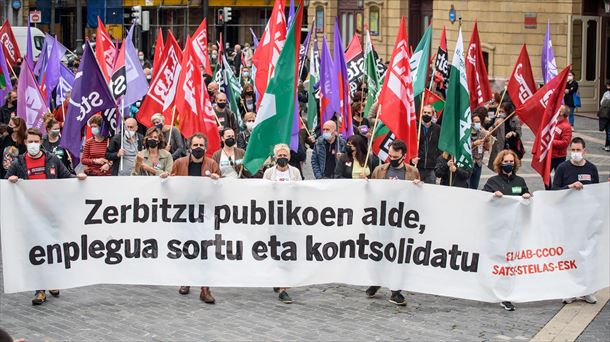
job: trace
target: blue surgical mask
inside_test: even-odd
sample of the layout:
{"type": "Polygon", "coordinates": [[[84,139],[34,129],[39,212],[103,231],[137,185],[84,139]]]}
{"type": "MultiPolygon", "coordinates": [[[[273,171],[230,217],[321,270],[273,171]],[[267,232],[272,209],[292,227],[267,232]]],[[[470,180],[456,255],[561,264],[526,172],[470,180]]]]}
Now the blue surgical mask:
{"type": "Polygon", "coordinates": [[[250,76],[250,73],[248,72],[243,72],[243,77],[247,77],[246,78],[250,76]]]}
{"type": "Polygon", "coordinates": [[[99,136],[100,134],[100,128],[96,127],[94,128],[92,128],[91,131],[93,135],[99,136]]]}
{"type": "Polygon", "coordinates": [[[474,123],[473,126],[474,124],[474,129],[476,130],[480,130],[481,128],[481,123],[474,123]]]}
{"type": "Polygon", "coordinates": [[[329,140],[332,138],[332,133],[328,132],[323,132],[322,136],[323,138],[324,139],[328,141],[329,140]]]}

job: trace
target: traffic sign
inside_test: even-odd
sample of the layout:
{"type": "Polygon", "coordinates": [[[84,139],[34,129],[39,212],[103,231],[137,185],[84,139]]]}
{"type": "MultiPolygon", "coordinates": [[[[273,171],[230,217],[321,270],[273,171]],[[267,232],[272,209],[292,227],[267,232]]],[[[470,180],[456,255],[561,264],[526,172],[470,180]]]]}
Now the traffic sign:
{"type": "Polygon", "coordinates": [[[39,10],[32,10],[29,12],[30,22],[33,23],[41,23],[41,11],[39,10]]]}

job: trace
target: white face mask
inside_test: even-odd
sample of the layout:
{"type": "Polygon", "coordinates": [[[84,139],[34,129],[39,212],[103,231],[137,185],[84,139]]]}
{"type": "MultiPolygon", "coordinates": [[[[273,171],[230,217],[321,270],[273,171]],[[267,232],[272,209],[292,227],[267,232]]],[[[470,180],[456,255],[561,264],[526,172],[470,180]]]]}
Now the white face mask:
{"type": "Polygon", "coordinates": [[[129,138],[133,138],[135,135],[135,131],[127,130],[126,131],[126,137],[129,138]]]}
{"type": "Polygon", "coordinates": [[[568,81],[572,81],[573,80],[573,76],[568,76],[568,81]]]}
{"type": "Polygon", "coordinates": [[[252,130],[254,126],[254,122],[246,122],[246,127],[249,131],[253,131],[252,130]]]}
{"type": "MultiPolygon", "coordinates": [[[[583,160],[584,158],[583,153],[581,152],[571,152],[571,159],[576,162],[579,162],[583,160]]],[[[29,146],[28,147],[29,149],[29,146]]]]}
{"type": "Polygon", "coordinates": [[[40,150],[40,143],[28,143],[27,145],[27,149],[28,153],[32,156],[35,156],[39,154],[40,150]]]}

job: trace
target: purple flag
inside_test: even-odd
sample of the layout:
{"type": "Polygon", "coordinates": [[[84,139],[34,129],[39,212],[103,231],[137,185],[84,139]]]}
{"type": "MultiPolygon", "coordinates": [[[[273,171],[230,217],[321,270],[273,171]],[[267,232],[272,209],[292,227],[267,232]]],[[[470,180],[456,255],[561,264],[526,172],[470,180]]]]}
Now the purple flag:
{"type": "Polygon", "coordinates": [[[33,59],[33,53],[32,40],[31,33],[30,20],[28,15],[28,19],[27,40],[27,45],[26,58],[25,58],[31,70],[34,66],[33,59]]]}
{"type": "Polygon", "coordinates": [[[295,11],[294,0],[290,0],[289,14],[288,17],[287,23],[287,27],[290,28],[292,24],[293,19],[294,21],[295,11]]]}
{"type": "Polygon", "coordinates": [[[36,64],[34,68],[34,74],[39,77],[43,74],[46,67],[47,62],[54,44],[57,44],[57,48],[59,49],[60,60],[64,56],[68,49],[62,44],[58,40],[57,42],[55,38],[45,33],[45,40],[36,64]]]}
{"type": "Polygon", "coordinates": [[[82,139],[81,131],[91,116],[97,113],[116,106],[114,100],[88,41],[85,44],[84,51],[78,71],[75,77],[75,80],[67,111],[61,138],[60,146],[65,148],[71,153],[75,166],[80,162],[80,151],[82,139]]]}
{"type": "Polygon", "coordinates": [[[0,106],[4,106],[6,99],[7,94],[13,89],[12,86],[11,79],[8,68],[6,63],[6,59],[2,48],[0,48],[0,106]]]}
{"type": "Polygon", "coordinates": [[[59,44],[55,37],[53,46],[51,50],[51,54],[48,58],[46,68],[43,77],[47,95],[47,103],[49,102],[52,96],[52,92],[57,86],[59,82],[61,74],[61,58],[59,44]]]}
{"type": "Polygon", "coordinates": [[[353,129],[350,103],[350,89],[346,64],[344,55],[339,27],[337,18],[335,16],[334,37],[334,70],[333,74],[337,79],[337,87],[339,102],[338,101],[337,111],[342,118],[342,126],[340,130],[345,140],[346,139],[353,135],[353,129]]]}
{"type": "Polygon", "coordinates": [[[75,75],[71,72],[69,68],[62,64],[60,64],[60,75],[56,89],[56,104],[62,104],[66,98],[68,92],[71,92],[75,79],[75,75]]]}
{"type": "Polygon", "coordinates": [[[250,31],[253,38],[253,49],[256,49],[258,45],[259,42],[257,37],[252,28],[250,26],[250,31]]]}
{"type": "Polygon", "coordinates": [[[122,43],[126,44],[125,53],[125,71],[127,84],[125,97],[124,98],[124,104],[127,108],[147,94],[149,85],[141,65],[138,58],[138,54],[133,44],[133,39],[132,41],[134,26],[136,25],[132,25],[126,38],[122,43]]]}
{"type": "Polygon", "coordinates": [[[307,55],[309,48],[312,31],[315,30],[315,21],[313,21],[311,26],[305,39],[304,43],[300,45],[299,64],[299,77],[301,76],[300,74],[302,69],[305,58],[307,55]]]}
{"type": "Polygon", "coordinates": [[[47,132],[43,128],[44,124],[43,117],[49,110],[41,93],[32,71],[28,63],[23,63],[21,69],[18,82],[18,95],[17,115],[23,119],[24,119],[28,128],[37,128],[44,132],[47,132]]]}
{"type": "Polygon", "coordinates": [[[337,89],[338,89],[336,73],[334,75],[334,68],[328,45],[325,37],[323,37],[321,58],[320,65],[320,125],[322,125],[333,117],[334,113],[338,111],[339,98],[337,89]]]}
{"type": "Polygon", "coordinates": [[[550,19],[547,23],[547,30],[544,41],[542,51],[541,62],[543,81],[545,84],[553,78],[558,74],[558,72],[553,50],[552,43],[550,35],[550,19]]]}

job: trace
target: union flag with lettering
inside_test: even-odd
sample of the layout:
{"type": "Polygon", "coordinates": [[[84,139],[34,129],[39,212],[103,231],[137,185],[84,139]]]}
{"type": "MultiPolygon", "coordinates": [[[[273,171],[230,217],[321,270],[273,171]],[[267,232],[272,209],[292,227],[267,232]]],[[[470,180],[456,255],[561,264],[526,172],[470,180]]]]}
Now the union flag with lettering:
{"type": "Polygon", "coordinates": [[[536,92],[536,84],[533,76],[532,69],[527,49],[525,44],[522,45],[521,51],[508,82],[507,91],[512,101],[515,105],[515,107],[519,107],[536,92]]]}

